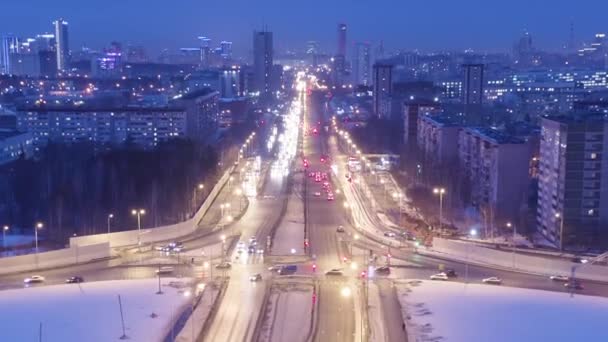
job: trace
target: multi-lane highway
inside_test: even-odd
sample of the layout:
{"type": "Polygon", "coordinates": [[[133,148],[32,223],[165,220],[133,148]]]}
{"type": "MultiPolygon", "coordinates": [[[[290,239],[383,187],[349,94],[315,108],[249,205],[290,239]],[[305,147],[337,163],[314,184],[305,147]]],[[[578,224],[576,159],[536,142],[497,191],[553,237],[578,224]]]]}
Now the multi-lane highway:
{"type": "MultiPolygon", "coordinates": [[[[387,341],[407,341],[400,309],[392,279],[425,279],[443,269],[452,269],[459,275],[449,281],[479,283],[484,277],[497,276],[503,279],[503,286],[510,286],[564,292],[563,283],[551,281],[547,277],[479,266],[417,254],[410,245],[399,246],[398,240],[392,241],[389,249],[382,233],[386,228],[376,215],[376,209],[356,182],[347,182],[344,177],[347,154],[340,150],[335,134],[324,128],[329,125],[323,96],[308,96],[305,88],[301,87],[294,97],[294,104],[279,127],[276,147],[256,151],[238,165],[237,170],[247,169],[243,174],[234,174],[235,182],[224,187],[194,234],[181,238],[186,251],[200,251],[200,255],[191,254],[178,265],[177,255],[167,256],[153,250],[136,253],[137,248],[122,249],[116,258],[82,265],[39,271],[47,280],[45,284],[63,283],[66,278],[76,275],[83,276],[88,281],[145,278],[154,277],[159,263],[174,265],[176,275],[209,278],[210,274],[227,276],[228,282],[217,311],[213,314],[203,337],[205,341],[253,341],[264,318],[265,301],[274,277],[281,277],[269,271],[268,266],[276,260],[298,264],[297,276],[312,279],[318,285],[315,299],[318,305],[310,335],[314,341],[353,341],[366,340],[370,330],[366,316],[367,307],[365,285],[374,281],[378,286],[380,308],[387,341]],[[273,246],[285,247],[294,243],[293,234],[273,234],[273,229],[281,229],[286,226],[286,217],[303,217],[308,249],[303,250],[304,241],[293,250],[293,256],[274,255],[268,244],[274,236],[273,246]],[[245,176],[249,179],[249,190],[255,193],[244,206],[234,191],[245,176]],[[365,232],[353,222],[353,211],[374,228],[365,232]],[[378,275],[374,269],[388,263],[387,254],[391,254],[390,275],[378,275]],[[212,267],[222,261],[229,262],[232,266],[224,271],[212,267]],[[235,248],[238,242],[247,247],[257,241],[254,253],[248,253],[247,248],[235,248]],[[330,269],[340,269],[342,275],[325,275],[330,269]],[[262,275],[261,281],[251,282],[250,277],[258,273],[262,275]],[[286,205],[293,200],[303,200],[303,206],[286,205]],[[261,156],[259,168],[255,167],[255,155],[261,156]],[[321,185],[327,181],[331,190],[327,191],[321,185]],[[317,181],[317,173],[328,177],[317,181]],[[227,220],[231,215],[238,219],[234,222],[227,220]],[[240,207],[247,209],[240,214],[240,207]]],[[[23,278],[30,276],[30,272],[0,276],[0,289],[23,287],[23,278]]],[[[586,282],[583,294],[608,296],[608,284],[586,282]]]]}

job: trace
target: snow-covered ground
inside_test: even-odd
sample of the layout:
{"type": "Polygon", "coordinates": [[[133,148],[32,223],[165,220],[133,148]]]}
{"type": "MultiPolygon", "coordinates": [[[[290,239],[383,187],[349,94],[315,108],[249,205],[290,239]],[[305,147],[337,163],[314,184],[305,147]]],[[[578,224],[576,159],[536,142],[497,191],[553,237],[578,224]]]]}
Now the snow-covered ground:
{"type": "Polygon", "coordinates": [[[369,340],[373,342],[382,342],[386,341],[386,335],[382,309],[380,295],[378,287],[375,283],[371,282],[367,285],[368,287],[368,317],[370,328],[371,335],[369,340]]]}
{"type": "Polygon", "coordinates": [[[462,283],[423,281],[411,281],[397,285],[399,297],[407,327],[410,342],[419,341],[446,341],[455,342],[484,341],[505,342],[518,341],[522,342],[531,341],[608,341],[608,331],[606,327],[606,313],[608,313],[608,298],[577,295],[571,298],[570,294],[478,284],[470,284],[466,286],[462,283]]]}
{"type": "Polygon", "coordinates": [[[275,284],[272,288],[267,311],[265,314],[260,340],[267,342],[277,342],[288,341],[293,342],[302,341],[306,341],[310,331],[311,323],[312,302],[311,300],[313,289],[310,284],[293,284],[275,284]]]}
{"type": "MultiPolygon", "coordinates": [[[[306,254],[303,247],[304,237],[304,221],[302,215],[304,210],[302,200],[294,194],[291,194],[288,203],[286,213],[280,225],[277,229],[275,234],[271,252],[272,252],[272,255],[304,255],[306,254]]],[[[294,189],[300,189],[299,178],[294,186],[294,189]]]]}
{"type": "Polygon", "coordinates": [[[219,286],[212,284],[211,285],[198,287],[196,291],[203,290],[200,301],[184,325],[182,329],[175,339],[176,342],[187,342],[196,340],[196,336],[199,336],[205,323],[209,317],[212,308],[218,297],[220,289],[219,286]]]}
{"type": "Polygon", "coordinates": [[[163,295],[157,295],[157,279],[93,282],[89,283],[34,287],[25,289],[0,291],[0,316],[2,341],[38,341],[41,324],[42,341],[116,341],[123,335],[118,297],[120,294],[124,315],[125,331],[129,341],[162,341],[189,300],[184,294],[187,288],[178,288],[187,284],[188,279],[163,278],[162,283],[163,295]],[[170,286],[171,282],[180,286],[170,286]]]}

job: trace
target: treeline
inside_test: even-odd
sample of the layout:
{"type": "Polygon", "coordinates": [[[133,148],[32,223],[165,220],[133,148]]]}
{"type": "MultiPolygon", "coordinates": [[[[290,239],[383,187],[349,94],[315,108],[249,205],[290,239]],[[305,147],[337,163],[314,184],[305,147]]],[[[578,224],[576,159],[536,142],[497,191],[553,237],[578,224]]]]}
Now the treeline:
{"type": "Polygon", "coordinates": [[[147,212],[142,218],[142,226],[147,227],[175,223],[190,216],[194,208],[194,198],[200,204],[218,177],[218,153],[213,147],[200,145],[186,140],[175,140],[161,145],[153,150],[146,151],[127,146],[100,151],[88,143],[66,145],[50,143],[41,151],[39,160],[19,160],[0,169],[0,225],[7,224],[16,227],[28,228],[30,233],[35,222],[40,221],[44,223],[44,234],[49,240],[64,243],[70,236],[107,232],[107,217],[111,212],[114,216],[111,222],[112,232],[136,227],[136,220],[131,213],[131,209],[142,208],[147,212]],[[199,182],[206,185],[202,191],[195,190],[199,182]]]}
{"type": "Polygon", "coordinates": [[[382,119],[372,116],[365,126],[360,127],[356,127],[351,130],[351,134],[356,142],[360,145],[362,150],[366,153],[391,153],[398,154],[402,151],[403,129],[403,122],[395,119],[382,119]]]}

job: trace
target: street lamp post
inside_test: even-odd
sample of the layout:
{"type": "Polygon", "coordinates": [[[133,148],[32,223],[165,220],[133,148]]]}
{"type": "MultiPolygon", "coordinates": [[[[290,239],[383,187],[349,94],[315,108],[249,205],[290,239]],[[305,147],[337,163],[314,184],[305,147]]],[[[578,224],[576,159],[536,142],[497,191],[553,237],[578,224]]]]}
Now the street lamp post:
{"type": "MultiPolygon", "coordinates": [[[[465,284],[469,283],[468,282],[468,277],[469,261],[470,247],[470,243],[467,243],[467,250],[465,268],[465,284]]],[[[470,232],[469,231],[471,237],[475,238],[477,235],[477,230],[473,229],[471,229],[470,232]]]]}
{"type": "Polygon", "coordinates": [[[511,247],[512,251],[512,268],[515,268],[515,245],[516,229],[515,225],[510,222],[506,222],[508,223],[506,224],[507,228],[511,228],[513,229],[512,232],[511,247]]]}
{"type": "Polygon", "coordinates": [[[113,217],[115,216],[111,213],[110,213],[107,218],[107,230],[108,242],[110,242],[110,238],[111,224],[111,219],[115,218],[113,217]]]}
{"type": "Polygon", "coordinates": [[[193,217],[196,213],[196,211],[198,203],[198,191],[202,191],[204,188],[204,184],[200,183],[193,189],[193,217]]]}
{"type": "Polygon", "coordinates": [[[221,258],[223,264],[225,261],[226,251],[225,249],[226,237],[225,235],[221,235],[222,248],[221,255],[222,253],[221,258]]]}
{"type": "Polygon", "coordinates": [[[35,237],[35,244],[36,268],[38,268],[38,230],[43,228],[44,226],[42,222],[37,222],[35,228],[34,227],[35,237]]]}
{"type": "Polygon", "coordinates": [[[442,212],[443,210],[443,197],[446,191],[445,188],[434,188],[433,191],[433,193],[439,196],[439,227],[440,231],[442,230],[442,226],[443,216],[442,212]]]}
{"type": "Polygon", "coordinates": [[[564,216],[561,214],[556,212],[555,217],[556,218],[560,219],[560,228],[559,233],[560,239],[559,248],[560,246],[560,251],[563,251],[563,240],[564,216]]]}
{"type": "Polygon", "coordinates": [[[242,193],[243,193],[241,188],[237,188],[235,191],[236,196],[237,194],[239,205],[239,214],[242,209],[242,193]]]}
{"type": "Polygon", "coordinates": [[[2,230],[3,238],[3,248],[6,248],[6,241],[5,243],[6,237],[6,233],[9,229],[9,226],[8,225],[4,225],[2,230]]]}
{"type": "Polygon", "coordinates": [[[137,242],[138,246],[141,246],[141,215],[143,215],[146,213],[144,209],[133,209],[131,213],[133,214],[131,215],[137,216],[138,234],[137,238],[137,242]]]}

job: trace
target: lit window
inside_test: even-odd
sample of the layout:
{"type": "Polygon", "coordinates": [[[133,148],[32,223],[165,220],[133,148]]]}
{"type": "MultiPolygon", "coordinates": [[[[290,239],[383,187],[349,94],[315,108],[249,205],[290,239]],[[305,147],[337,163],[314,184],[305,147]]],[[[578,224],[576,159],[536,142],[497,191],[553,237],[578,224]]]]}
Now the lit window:
{"type": "Polygon", "coordinates": [[[594,210],[593,209],[589,209],[588,211],[588,215],[590,216],[594,215],[594,210]]]}
{"type": "Polygon", "coordinates": [[[592,159],[596,159],[597,158],[597,154],[595,153],[591,153],[590,158],[592,159]]]}

